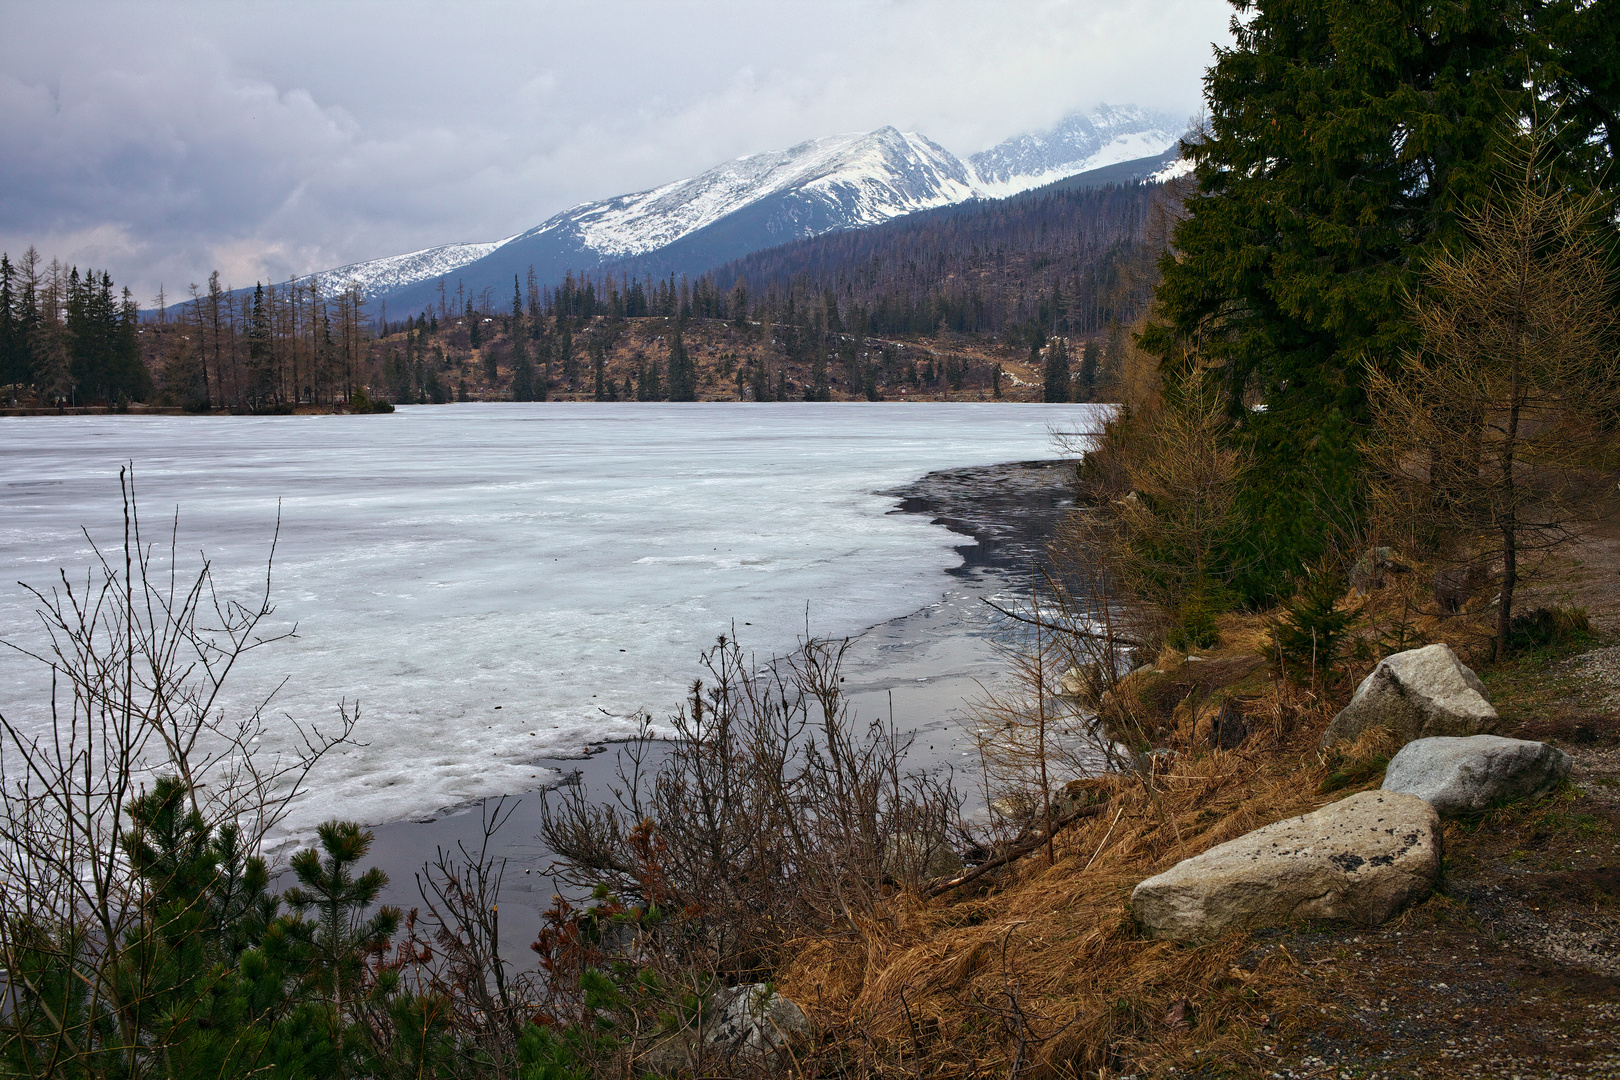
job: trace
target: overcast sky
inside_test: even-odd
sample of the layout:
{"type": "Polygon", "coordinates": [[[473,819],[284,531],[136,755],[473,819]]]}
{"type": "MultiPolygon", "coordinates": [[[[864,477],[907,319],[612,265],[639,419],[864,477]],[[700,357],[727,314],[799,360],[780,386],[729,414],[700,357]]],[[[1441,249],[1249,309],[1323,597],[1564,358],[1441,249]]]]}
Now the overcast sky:
{"type": "Polygon", "coordinates": [[[746,153],[784,147],[811,137],[890,125],[922,133],[962,156],[1105,101],[1195,114],[1212,42],[1227,43],[1230,8],[1221,0],[855,0],[641,3],[178,2],[154,3],[0,0],[0,247],[15,256],[32,242],[45,257],[108,269],[146,305],[162,283],[172,298],[215,268],[239,286],[449,242],[492,240],[520,231],[575,203],[653,187],[746,153]]]}

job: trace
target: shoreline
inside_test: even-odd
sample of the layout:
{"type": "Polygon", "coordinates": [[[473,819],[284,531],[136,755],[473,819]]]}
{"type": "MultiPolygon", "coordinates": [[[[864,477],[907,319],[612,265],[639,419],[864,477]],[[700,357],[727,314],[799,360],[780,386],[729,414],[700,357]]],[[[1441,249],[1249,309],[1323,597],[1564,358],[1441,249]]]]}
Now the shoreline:
{"type": "MultiPolygon", "coordinates": [[[[1073,505],[1071,461],[1052,459],[939,470],[899,487],[878,492],[898,503],[889,513],[923,514],[966,541],[956,546],[962,564],[946,570],[944,594],[912,613],[874,625],[854,637],[846,661],[847,693],[852,709],[861,716],[889,715],[899,729],[916,736],[911,759],[923,769],[960,771],[965,756],[958,715],[983,684],[1001,675],[1003,646],[1011,642],[1009,625],[979,600],[1025,583],[1053,528],[1073,505]]],[[[391,880],[381,899],[407,910],[420,905],[415,875],[437,851],[455,852],[459,843],[475,851],[482,840],[482,819],[504,799],[512,814],[490,845],[495,856],[508,860],[503,890],[502,954],[520,967],[558,884],[547,871],[552,856],[537,836],[542,794],[574,778],[605,798],[615,774],[619,753],[599,752],[588,757],[539,759],[534,764],[558,772],[557,780],[536,789],[446,807],[428,817],[368,825],[375,838],[366,863],[382,868],[391,880]]]]}

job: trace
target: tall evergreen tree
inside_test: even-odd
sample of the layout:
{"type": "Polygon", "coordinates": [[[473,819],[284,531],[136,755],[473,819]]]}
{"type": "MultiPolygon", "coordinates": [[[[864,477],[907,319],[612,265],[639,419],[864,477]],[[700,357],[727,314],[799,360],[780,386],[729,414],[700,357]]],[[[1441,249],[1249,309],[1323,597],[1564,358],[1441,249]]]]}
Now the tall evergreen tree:
{"type": "Polygon", "coordinates": [[[5,396],[9,401],[20,386],[30,381],[30,367],[23,330],[23,321],[18,310],[19,299],[15,287],[15,269],[6,254],[0,252],[0,387],[7,388],[5,396]]]}
{"type": "Polygon", "coordinates": [[[543,399],[537,385],[538,380],[534,366],[529,357],[527,343],[522,334],[515,334],[512,339],[513,354],[512,359],[512,393],[514,401],[534,401],[543,399]]]}
{"type": "Polygon", "coordinates": [[[39,365],[34,348],[36,330],[39,323],[38,269],[39,254],[31,244],[21,257],[15,271],[17,281],[13,325],[18,379],[23,383],[34,382],[39,393],[43,394],[36,376],[39,365]]]}
{"type": "Polygon", "coordinates": [[[818,402],[830,401],[830,389],[828,380],[827,363],[825,355],[819,349],[812,362],[811,375],[811,383],[805,387],[805,401],[818,402]]]}
{"type": "Polygon", "coordinates": [[[1051,403],[1070,402],[1072,394],[1069,359],[1066,345],[1061,338],[1054,338],[1048,348],[1043,373],[1043,401],[1051,403]]]}
{"type": "Polygon", "coordinates": [[[1414,340],[1404,301],[1422,289],[1420,269],[1428,257],[1458,240],[1458,213],[1482,198],[1489,184],[1490,152],[1499,139],[1536,113],[1555,113],[1565,179],[1584,187],[1597,182],[1620,145],[1620,41],[1614,1],[1484,0],[1439,5],[1400,0],[1233,0],[1235,46],[1220,51],[1205,80],[1209,130],[1187,144],[1198,182],[1162,267],[1156,321],[1142,341],[1162,361],[1171,393],[1196,367],[1216,370],[1255,467],[1243,491],[1244,534],[1233,557],[1239,590],[1250,597],[1268,596],[1327,543],[1330,530],[1354,524],[1360,469],[1357,434],[1368,418],[1363,383],[1369,370],[1390,370],[1414,340]],[[1257,397],[1265,410],[1241,407],[1257,397]]]}
{"type": "Polygon", "coordinates": [[[695,366],[688,354],[682,336],[681,322],[677,321],[670,344],[668,381],[669,389],[669,400],[677,402],[688,402],[696,400],[696,373],[695,366]]]}
{"type": "Polygon", "coordinates": [[[658,401],[663,399],[664,393],[660,369],[657,359],[644,362],[640,369],[636,397],[640,401],[658,401]]]}
{"type": "Polygon", "coordinates": [[[1079,401],[1091,401],[1095,399],[1097,390],[1100,350],[1096,341],[1087,341],[1084,345],[1077,373],[1074,400],[1079,401]]]}
{"type": "Polygon", "coordinates": [[[274,373],[272,369],[270,331],[262,283],[256,283],[248,325],[247,338],[248,351],[246,396],[249,407],[258,410],[270,404],[274,392],[274,373]]]}

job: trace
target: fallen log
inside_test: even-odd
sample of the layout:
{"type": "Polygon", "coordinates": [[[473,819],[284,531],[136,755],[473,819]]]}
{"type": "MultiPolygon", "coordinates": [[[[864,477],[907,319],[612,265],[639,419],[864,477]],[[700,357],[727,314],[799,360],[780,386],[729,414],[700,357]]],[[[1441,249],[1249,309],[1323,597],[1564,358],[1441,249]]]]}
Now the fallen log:
{"type": "Polygon", "coordinates": [[[999,605],[986,596],[980,600],[1007,617],[1019,622],[1079,637],[1102,641],[1112,645],[1121,645],[1134,648],[1147,648],[1146,642],[1111,634],[1097,632],[1024,615],[999,605]]]}

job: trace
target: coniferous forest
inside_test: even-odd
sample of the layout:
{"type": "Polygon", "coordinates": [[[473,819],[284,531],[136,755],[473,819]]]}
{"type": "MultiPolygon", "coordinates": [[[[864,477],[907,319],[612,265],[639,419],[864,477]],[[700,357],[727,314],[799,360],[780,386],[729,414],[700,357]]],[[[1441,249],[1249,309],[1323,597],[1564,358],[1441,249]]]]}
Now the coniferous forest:
{"type": "Polygon", "coordinates": [[[45,407],[144,403],[189,411],[277,412],[466,400],[866,400],[968,397],[1089,401],[1105,395],[1107,349],[1146,305],[1176,188],[1136,184],[1095,190],[1043,192],[909,216],[879,227],[789,244],[697,275],[637,278],[607,270],[550,283],[514,279],[511,297],[469,294],[453,279],[440,280],[438,303],[400,319],[353,288],[325,296],[311,279],[235,290],[216,273],[177,304],[161,296],[144,312],[126,292],[114,300],[110,278],[42,261],[35,251],[0,265],[5,363],[0,384],[11,401],[45,407]],[[1049,336],[1079,356],[1089,345],[1095,362],[1061,387],[1045,378],[1049,336]]]}

